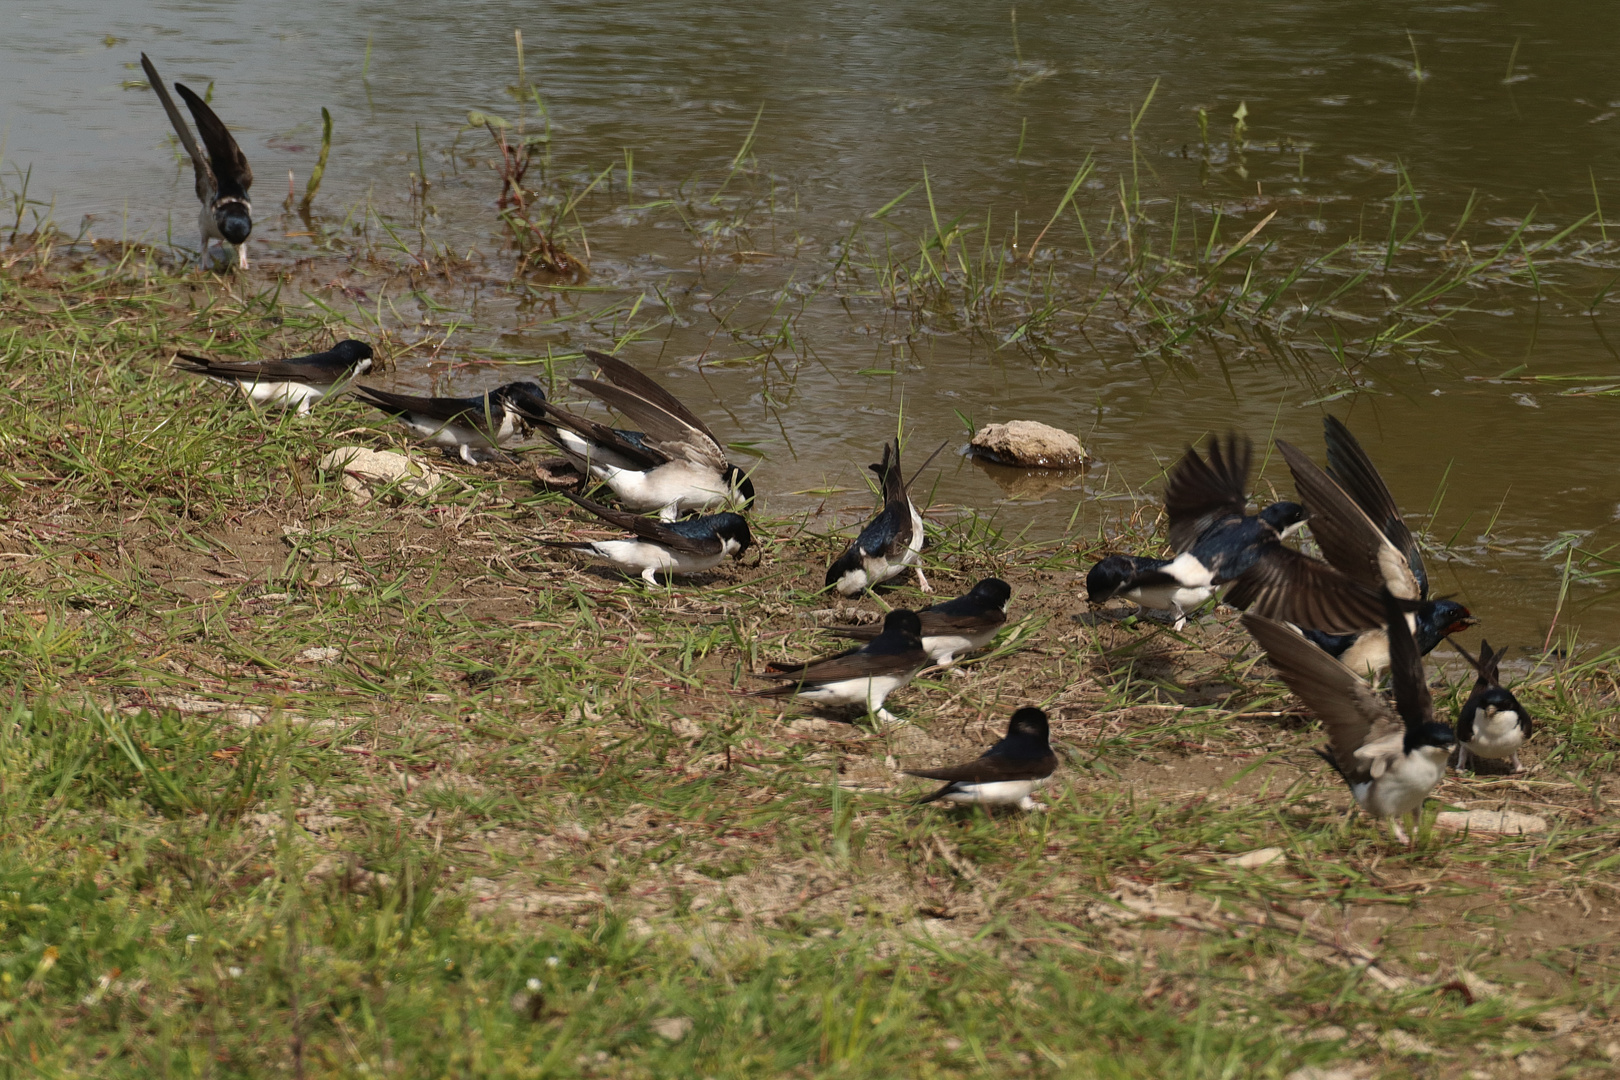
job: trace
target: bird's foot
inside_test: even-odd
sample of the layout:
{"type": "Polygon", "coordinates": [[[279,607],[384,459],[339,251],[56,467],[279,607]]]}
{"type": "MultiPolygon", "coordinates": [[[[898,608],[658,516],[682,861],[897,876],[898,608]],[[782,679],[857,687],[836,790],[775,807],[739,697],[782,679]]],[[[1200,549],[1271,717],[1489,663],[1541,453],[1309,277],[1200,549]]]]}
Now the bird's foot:
{"type": "Polygon", "coordinates": [[[884,708],[880,707],[873,711],[873,715],[879,719],[884,725],[899,725],[905,722],[884,708]]]}
{"type": "Polygon", "coordinates": [[[249,263],[246,251],[246,242],[241,245],[237,246],[238,264],[241,270],[245,270],[249,269],[249,263]]]}
{"type": "Polygon", "coordinates": [[[1517,752],[1515,752],[1511,759],[1511,763],[1510,774],[1516,774],[1523,773],[1528,771],[1527,767],[1523,765],[1517,752]]]}
{"type": "Polygon", "coordinates": [[[928,593],[932,593],[933,589],[928,582],[924,573],[920,565],[917,565],[916,570],[920,592],[928,593]]]}
{"type": "Polygon", "coordinates": [[[1018,809],[1027,812],[1047,812],[1049,807],[1030,796],[1025,796],[1017,805],[1018,809]]]}
{"type": "Polygon", "coordinates": [[[1391,818],[1391,824],[1392,832],[1396,840],[1407,847],[1411,847],[1413,842],[1402,826],[1398,818],[1391,818]]]}
{"type": "Polygon", "coordinates": [[[960,679],[966,679],[971,677],[968,671],[954,665],[945,665],[948,675],[953,678],[960,679]]]}

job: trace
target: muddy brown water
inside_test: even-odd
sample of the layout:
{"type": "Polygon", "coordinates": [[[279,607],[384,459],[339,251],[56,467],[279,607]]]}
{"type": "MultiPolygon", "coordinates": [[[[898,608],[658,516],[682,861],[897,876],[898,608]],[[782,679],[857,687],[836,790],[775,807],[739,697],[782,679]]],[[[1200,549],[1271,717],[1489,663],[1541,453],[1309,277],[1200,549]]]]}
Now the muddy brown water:
{"type": "MultiPolygon", "coordinates": [[[[623,349],[759,457],[756,478],[776,512],[862,506],[861,470],[903,414],[915,463],[942,440],[965,443],[965,423],[1029,417],[1078,431],[1098,460],[1086,475],[1008,492],[989,472],[953,456],[923,479],[938,503],[990,513],[1014,536],[1094,535],[1125,514],[1190,438],[1231,425],[1319,450],[1322,411],[1349,417],[1413,519],[1427,528],[1436,587],[1463,596],[1492,638],[1539,650],[1554,620],[1596,645],[1620,643],[1620,599],[1603,573],[1620,537],[1620,443],[1614,436],[1619,301],[1620,226],[1595,219],[1560,237],[1601,200],[1620,206],[1620,79],[1610,57],[1620,12],[1608,4],[1085,4],[1060,6],[796,4],[289,2],[275,4],[39,0],[0,11],[0,111],[8,191],[22,187],[67,230],[195,244],[189,172],[177,168],[162,115],[134,64],[145,48],[168,78],[207,87],[256,168],[260,246],[271,265],[309,250],[298,220],[275,209],[290,169],[301,191],[319,145],[319,107],[330,108],[337,133],[316,216],[328,231],[375,213],[485,258],[493,281],[510,261],[496,227],[488,135],[464,129],[469,109],[515,116],[515,27],[552,124],[552,177],[563,192],[616,162],[619,168],[579,208],[591,255],[590,291],[514,293],[498,284],[468,289],[416,333],[425,338],[464,318],[441,357],[544,356],[640,335],[623,349]],[[917,237],[961,214],[998,244],[1038,234],[1088,153],[1095,171],[1061,220],[1034,269],[1009,263],[1012,296],[1052,282],[1059,299],[1049,333],[1012,341],[1019,318],[1003,311],[983,334],[880,294],[875,271],[835,279],[833,267],[886,255],[917,269],[917,237]],[[1110,301],[1079,318],[1104,286],[1132,287],[1122,272],[1144,237],[1162,254],[1176,229],[1184,262],[1221,217],[1218,253],[1273,212],[1253,274],[1269,281],[1316,257],[1352,270],[1306,276],[1264,319],[1215,319],[1168,350],[1146,311],[1110,301]],[[1517,244],[1510,259],[1420,310],[1439,322],[1393,347],[1361,348],[1426,281],[1497,243],[1517,244]],[[421,219],[409,196],[420,136],[433,213],[421,219]],[[701,218],[626,206],[687,194],[701,218]],[[754,138],[724,201],[710,200],[752,130],[754,138]],[[1379,260],[1393,213],[1403,242],[1379,260]],[[1138,221],[1129,238],[1119,226],[1122,199],[1138,221]],[[636,192],[626,194],[625,148],[633,152],[636,192]],[[1358,266],[1373,272],[1332,299],[1358,266]],[[1329,255],[1352,237],[1359,255],[1329,255]],[[870,215],[912,189],[881,221],[870,215]]],[[[405,362],[393,383],[470,393],[513,376],[501,364],[405,362]]],[[[1274,456],[1261,483],[1288,483],[1274,456]]],[[[1160,306],[1187,298],[1171,276],[1160,306]]]]}

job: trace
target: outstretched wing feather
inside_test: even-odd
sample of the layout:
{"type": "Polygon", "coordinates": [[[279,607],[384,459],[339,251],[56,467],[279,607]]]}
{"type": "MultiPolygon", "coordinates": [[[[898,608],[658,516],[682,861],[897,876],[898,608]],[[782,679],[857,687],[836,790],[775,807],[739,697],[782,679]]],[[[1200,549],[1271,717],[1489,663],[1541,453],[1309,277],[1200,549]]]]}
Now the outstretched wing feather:
{"type": "Polygon", "coordinates": [[[1326,416],[1324,420],[1324,432],[1327,451],[1328,472],[1363,510],[1393,546],[1402,553],[1418,586],[1420,599],[1428,597],[1428,579],[1420,550],[1383,478],[1350,430],[1334,416],[1326,416]]]}
{"type": "Polygon", "coordinates": [[[175,88],[185,100],[196,124],[203,143],[207,147],[212,170],[220,195],[246,198],[253,181],[252,171],[244,154],[224,124],[205,101],[184,85],[177,83],[175,88]]]}
{"type": "Polygon", "coordinates": [[[1281,439],[1275,441],[1293,476],[1297,492],[1308,510],[1311,532],[1327,561],[1334,567],[1369,588],[1388,587],[1396,596],[1408,599],[1420,599],[1420,585],[1402,551],[1394,545],[1363,508],[1333,478],[1295,446],[1281,439]]]}
{"type": "Polygon", "coordinates": [[[1232,584],[1225,597],[1227,603],[1242,610],[1250,610],[1265,617],[1328,633],[1351,633],[1384,625],[1384,610],[1378,593],[1339,572],[1327,564],[1282,545],[1272,545],[1232,584]]]}
{"type": "Polygon", "coordinates": [[[585,379],[572,379],[572,383],[597,397],[635,422],[644,430],[649,446],[661,453],[723,472],[728,468],[729,462],[717,441],[703,426],[697,425],[630,391],[610,383],[585,379]]]}
{"type": "Polygon", "coordinates": [[[1169,535],[1172,546],[1178,553],[1189,549],[1203,533],[1219,520],[1244,513],[1247,505],[1247,485],[1252,455],[1252,443],[1247,438],[1231,432],[1224,447],[1218,437],[1211,439],[1206,459],[1190,446],[1168,475],[1164,500],[1169,522],[1169,535]]]}
{"type": "Polygon", "coordinates": [[[212,196],[216,183],[210,166],[151,61],[143,52],[141,58],[143,68],[174,128],[181,143],[193,162],[199,199],[206,200],[212,196]]]}
{"type": "Polygon", "coordinates": [[[1281,623],[1249,611],[1241,619],[1287,685],[1323,723],[1339,769],[1350,783],[1369,778],[1368,763],[1355,754],[1364,746],[1402,732],[1404,725],[1378,694],[1352,670],[1281,623]]]}

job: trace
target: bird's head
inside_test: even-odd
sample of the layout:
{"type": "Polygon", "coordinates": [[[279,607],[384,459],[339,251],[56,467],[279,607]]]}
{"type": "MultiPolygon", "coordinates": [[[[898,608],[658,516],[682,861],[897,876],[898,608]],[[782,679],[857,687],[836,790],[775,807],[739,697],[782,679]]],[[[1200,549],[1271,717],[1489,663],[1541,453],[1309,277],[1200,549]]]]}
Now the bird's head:
{"type": "Polygon", "coordinates": [[[491,398],[500,401],[503,406],[511,408],[523,416],[544,416],[543,406],[547,400],[544,390],[538,383],[531,381],[518,381],[497,388],[491,392],[491,398]]]}
{"type": "Polygon", "coordinates": [[[1009,737],[1022,736],[1046,741],[1049,736],[1049,722],[1047,714],[1041,709],[1033,707],[1024,707],[1015,711],[1010,720],[1007,733],[1009,737]]]}
{"type": "Polygon", "coordinates": [[[1258,516],[1274,528],[1281,537],[1287,537],[1303,526],[1308,516],[1305,507],[1298,503],[1284,500],[1272,503],[1261,510],[1258,516]]]}
{"type": "Polygon", "coordinates": [[[222,198],[216,203],[214,211],[217,225],[224,239],[233,245],[239,246],[249,238],[252,230],[251,208],[244,200],[236,198],[222,198]]]}
{"type": "Polygon", "coordinates": [[[1086,579],[1087,597],[1089,602],[1095,604],[1108,600],[1117,594],[1136,573],[1135,563],[1129,556],[1111,555],[1101,560],[1088,571],[1086,579]]]}
{"type": "Polygon", "coordinates": [[[738,546],[732,556],[739,557],[755,543],[747,522],[742,516],[735,513],[725,512],[714,516],[715,527],[714,534],[722,540],[735,542],[738,546]]]}
{"type": "Polygon", "coordinates": [[[1004,580],[993,578],[980,580],[972,589],[968,595],[986,606],[1005,610],[1011,595],[1011,588],[1004,580]]]}

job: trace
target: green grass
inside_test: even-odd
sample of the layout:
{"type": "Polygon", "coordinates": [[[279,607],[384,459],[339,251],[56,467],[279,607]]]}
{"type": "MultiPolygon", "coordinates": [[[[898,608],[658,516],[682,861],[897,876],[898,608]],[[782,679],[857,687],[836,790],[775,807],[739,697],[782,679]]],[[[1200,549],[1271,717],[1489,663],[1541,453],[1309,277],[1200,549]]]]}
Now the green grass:
{"type": "MultiPolygon", "coordinates": [[[[288,288],[169,273],[138,248],[67,260],[11,249],[0,290],[0,683],[13,691],[0,727],[0,1064],[6,1076],[848,1076],[1281,1077],[1308,1064],[1365,1063],[1388,1076],[1494,1074],[1527,1049],[1576,1076],[1604,1068],[1617,979],[1607,938],[1620,878],[1604,784],[1614,760],[1612,657],[1539,670],[1520,691],[1542,722],[1528,779],[1454,778],[1438,802],[1513,806],[1549,816],[1550,834],[1497,840],[1430,834],[1410,851],[1342,813],[1348,799],[1306,752],[1317,737],[1225,621],[1201,621],[1179,635],[1150,623],[1083,622],[1077,573],[1109,545],[1154,545],[1151,516],[1121,502],[1119,521],[1085,515],[1061,542],[1037,544],[967,512],[941,519],[927,568],[943,593],[993,571],[1014,583],[1021,629],[959,675],[928,674],[890,703],[914,724],[880,733],[743,698],[763,660],[825,651],[829,600],[813,590],[838,540],[764,515],[762,565],[728,568],[707,585],[656,591],[552,559],[529,542],[577,528],[561,498],[535,490],[522,467],[457,473],[467,484],[438,502],[380,499],[359,509],[313,463],[336,443],[404,446],[400,432],[351,401],[330,402],[307,418],[253,411],[218,388],[163,369],[174,346],[270,354],[353,332],[288,288]],[[1026,701],[1050,708],[1066,761],[1045,816],[919,809],[890,767],[974,753],[1026,701]],[[1286,858],[1246,871],[1222,860],[1267,846],[1286,858]]],[[[908,585],[884,602],[919,601],[908,585]]]]}

